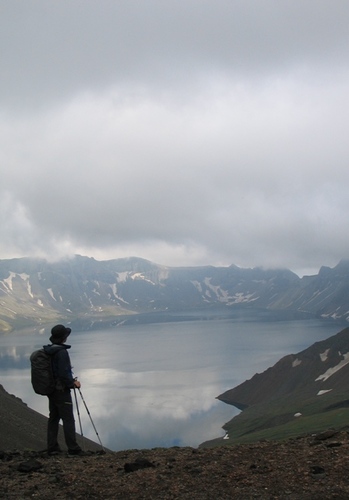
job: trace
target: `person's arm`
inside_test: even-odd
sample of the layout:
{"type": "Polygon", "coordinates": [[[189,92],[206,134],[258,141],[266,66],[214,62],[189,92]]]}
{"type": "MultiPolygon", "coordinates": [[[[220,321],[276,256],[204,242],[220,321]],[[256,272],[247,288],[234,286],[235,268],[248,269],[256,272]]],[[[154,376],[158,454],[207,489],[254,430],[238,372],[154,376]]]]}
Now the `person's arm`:
{"type": "Polygon", "coordinates": [[[74,380],[72,373],[70,360],[69,355],[66,349],[62,349],[56,354],[57,370],[57,378],[62,382],[65,387],[70,389],[76,387],[80,387],[80,383],[76,380],[74,380]]]}

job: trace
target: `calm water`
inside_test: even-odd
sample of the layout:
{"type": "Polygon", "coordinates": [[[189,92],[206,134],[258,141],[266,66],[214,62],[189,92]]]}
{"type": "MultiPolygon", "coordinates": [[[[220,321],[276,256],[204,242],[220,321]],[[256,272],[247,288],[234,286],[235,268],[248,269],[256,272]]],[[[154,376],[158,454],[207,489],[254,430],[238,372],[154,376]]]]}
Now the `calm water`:
{"type": "MultiPolygon", "coordinates": [[[[73,332],[70,337],[71,348],[70,352],[75,374],[82,381],[82,392],[100,437],[105,446],[114,450],[134,448],[144,448],[178,446],[197,446],[203,441],[224,435],[221,426],[239,412],[236,409],[214,399],[220,394],[273,365],[284,355],[301,351],[316,341],[324,339],[342,330],[340,326],[315,320],[281,321],[270,321],[266,318],[250,317],[244,313],[234,318],[220,318],[151,324],[123,325],[111,330],[73,332]]],[[[48,343],[48,334],[17,332],[0,337],[0,382],[7,391],[19,397],[31,407],[47,416],[47,398],[33,394],[30,382],[29,357],[33,350],[48,343]]],[[[98,440],[79,396],[78,400],[84,436],[98,440]]],[[[80,424],[76,418],[77,430],[80,424]]]]}

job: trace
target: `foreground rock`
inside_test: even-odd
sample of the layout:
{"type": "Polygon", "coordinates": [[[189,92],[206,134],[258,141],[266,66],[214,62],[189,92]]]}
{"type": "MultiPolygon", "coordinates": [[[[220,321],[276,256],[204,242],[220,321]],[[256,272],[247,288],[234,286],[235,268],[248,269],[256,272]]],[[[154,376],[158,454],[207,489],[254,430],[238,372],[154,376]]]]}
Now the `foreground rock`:
{"type": "Polygon", "coordinates": [[[30,498],[42,499],[53,498],[90,499],[94,498],[117,499],[235,499],[340,499],[349,498],[349,434],[345,431],[339,432],[329,431],[320,435],[304,437],[283,442],[261,442],[250,445],[224,446],[211,449],[175,448],[102,453],[92,452],[82,457],[69,457],[65,454],[49,457],[45,453],[29,452],[2,452],[0,463],[0,497],[9,499],[30,498]]]}

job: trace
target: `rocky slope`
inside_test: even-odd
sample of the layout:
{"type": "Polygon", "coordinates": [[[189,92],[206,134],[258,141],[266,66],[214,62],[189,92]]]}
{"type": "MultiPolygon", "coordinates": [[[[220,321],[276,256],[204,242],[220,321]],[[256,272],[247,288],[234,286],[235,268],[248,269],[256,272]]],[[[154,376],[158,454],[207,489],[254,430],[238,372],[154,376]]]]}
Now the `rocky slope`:
{"type": "MultiPolygon", "coordinates": [[[[335,335],[314,344],[300,353],[285,356],[272,367],[219,396],[220,400],[235,406],[243,411],[224,426],[228,434],[225,438],[229,438],[234,442],[246,442],[267,437],[293,436],[305,432],[319,432],[331,425],[341,429],[349,420],[349,327],[335,335]]],[[[217,444],[220,440],[214,440],[210,445],[217,444]]]]}
{"type": "MultiPolygon", "coordinates": [[[[16,449],[20,450],[29,449],[38,451],[46,449],[46,438],[47,418],[29,407],[20,399],[15,396],[10,394],[0,384],[0,450],[11,450],[16,449]]],[[[78,437],[80,445],[95,451],[99,450],[100,446],[86,438],[78,437]]],[[[60,434],[60,445],[64,448],[65,444],[62,438],[62,431],[60,434]]]]}
{"type": "Polygon", "coordinates": [[[262,373],[254,375],[251,379],[217,397],[221,400],[242,409],[261,403],[269,403],[282,397],[297,399],[306,398],[320,398],[327,395],[331,397],[335,394],[349,394],[349,328],[345,328],[337,334],[316,343],[299,353],[286,355],[273,366],[262,373]]]}
{"type": "Polygon", "coordinates": [[[44,454],[29,452],[15,453],[3,452],[0,456],[0,498],[12,499],[35,498],[45,500],[49,498],[66,499],[159,499],[163,500],[172,499],[208,500],[215,499],[269,499],[308,500],[349,499],[349,480],[348,476],[349,448],[348,432],[341,433],[329,432],[314,436],[309,436],[283,442],[260,442],[252,444],[208,449],[177,448],[145,450],[127,450],[115,453],[111,452],[103,454],[93,453],[83,457],[70,458],[64,455],[49,457],[44,454]]]}

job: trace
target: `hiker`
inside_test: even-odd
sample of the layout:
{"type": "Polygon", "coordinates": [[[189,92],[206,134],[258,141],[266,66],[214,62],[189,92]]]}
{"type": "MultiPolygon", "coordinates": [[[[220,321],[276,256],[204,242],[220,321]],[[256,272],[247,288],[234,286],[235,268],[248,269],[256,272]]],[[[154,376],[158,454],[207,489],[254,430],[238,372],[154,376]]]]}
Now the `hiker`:
{"type": "Polygon", "coordinates": [[[44,346],[44,351],[51,356],[53,374],[55,382],[55,390],[48,395],[49,403],[49,415],[47,431],[47,450],[49,454],[54,454],[61,451],[57,440],[59,428],[59,421],[62,420],[65,441],[68,448],[68,453],[72,455],[81,455],[84,453],[76,441],[75,424],[72,401],[70,389],[80,388],[81,384],[78,380],[73,378],[69,354],[67,350],[72,346],[64,344],[71,332],[71,329],[59,324],[52,328],[50,340],[52,344],[44,346]]]}

